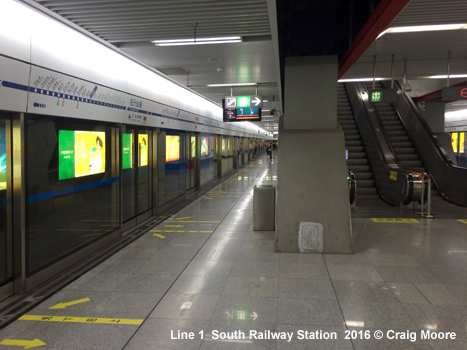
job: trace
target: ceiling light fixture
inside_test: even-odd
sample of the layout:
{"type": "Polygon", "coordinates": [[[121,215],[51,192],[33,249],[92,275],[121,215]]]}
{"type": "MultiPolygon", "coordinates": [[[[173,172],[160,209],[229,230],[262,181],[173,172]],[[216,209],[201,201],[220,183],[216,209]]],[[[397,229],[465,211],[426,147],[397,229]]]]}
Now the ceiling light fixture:
{"type": "Polygon", "coordinates": [[[258,84],[256,83],[229,83],[225,84],[207,84],[208,87],[225,87],[242,86],[255,86],[258,84]]]}
{"type": "Polygon", "coordinates": [[[242,39],[239,35],[234,37],[228,37],[206,38],[177,39],[171,40],[158,40],[150,41],[157,46],[170,46],[193,45],[214,44],[233,43],[237,43],[242,42],[242,39]]]}
{"type": "Polygon", "coordinates": [[[385,34],[390,33],[405,33],[412,32],[435,31],[456,30],[463,29],[467,29],[467,24],[443,24],[441,25],[428,25],[416,26],[396,27],[392,27],[387,29],[378,35],[377,39],[385,34]]]}
{"type": "Polygon", "coordinates": [[[373,79],[376,81],[381,81],[384,79],[380,77],[376,78],[369,77],[367,78],[362,78],[344,79],[339,79],[338,81],[339,83],[354,82],[360,82],[373,81],[373,79]]]}

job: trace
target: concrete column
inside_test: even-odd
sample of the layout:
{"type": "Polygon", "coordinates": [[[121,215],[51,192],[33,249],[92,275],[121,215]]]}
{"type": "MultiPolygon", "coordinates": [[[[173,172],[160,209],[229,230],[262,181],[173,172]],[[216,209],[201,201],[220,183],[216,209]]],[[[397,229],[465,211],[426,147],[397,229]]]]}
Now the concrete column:
{"type": "Polygon", "coordinates": [[[279,127],[280,149],[278,156],[278,176],[276,218],[276,252],[328,253],[351,254],[351,223],[345,154],[345,142],[344,133],[337,125],[337,56],[285,58],[285,85],[284,114],[281,118],[279,127]]]}

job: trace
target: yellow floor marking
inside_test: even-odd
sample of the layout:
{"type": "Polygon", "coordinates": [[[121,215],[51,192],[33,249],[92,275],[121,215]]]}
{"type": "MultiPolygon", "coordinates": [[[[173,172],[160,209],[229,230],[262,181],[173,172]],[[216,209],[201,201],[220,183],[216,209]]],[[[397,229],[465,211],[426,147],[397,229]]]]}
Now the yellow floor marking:
{"type": "Polygon", "coordinates": [[[90,301],[90,299],[89,298],[86,298],[82,299],[65,303],[60,303],[53,306],[48,309],[63,309],[69,306],[70,306],[86,302],[90,301]]]}
{"type": "Polygon", "coordinates": [[[467,219],[459,219],[460,222],[467,224],[467,219]]]}
{"type": "Polygon", "coordinates": [[[184,227],[184,225],[164,225],[164,227],[184,227]]]}
{"type": "MultiPolygon", "coordinates": [[[[220,221],[179,221],[177,222],[190,223],[220,223],[220,221]]],[[[164,221],[164,223],[169,223],[170,221],[170,220],[168,221],[164,221]]]]}
{"type": "Polygon", "coordinates": [[[81,317],[55,316],[33,315],[24,315],[19,318],[19,320],[39,321],[58,322],[86,323],[93,324],[115,324],[136,325],[140,325],[145,320],[141,319],[130,319],[108,318],[103,318],[81,317]]]}
{"type": "Polygon", "coordinates": [[[394,218],[373,218],[371,219],[375,222],[386,223],[421,223],[415,219],[394,218]]]}
{"type": "Polygon", "coordinates": [[[160,234],[153,234],[153,236],[156,236],[160,238],[166,238],[166,237],[160,234]]]}
{"type": "Polygon", "coordinates": [[[197,233],[211,233],[214,231],[203,231],[185,230],[150,230],[150,232],[167,232],[171,233],[175,232],[179,232],[184,233],[182,232],[197,233]]]}
{"type": "Polygon", "coordinates": [[[36,338],[37,339],[31,340],[33,341],[24,340],[20,340],[6,339],[1,342],[0,341],[0,345],[13,346],[20,346],[25,348],[23,349],[27,349],[42,346],[47,344],[43,342],[36,338]]]}
{"type": "Polygon", "coordinates": [[[182,218],[177,218],[174,220],[179,220],[188,219],[192,217],[184,217],[182,218]]]}
{"type": "Polygon", "coordinates": [[[98,236],[104,234],[102,233],[93,233],[95,234],[82,235],[80,236],[84,238],[89,237],[98,236]]]}

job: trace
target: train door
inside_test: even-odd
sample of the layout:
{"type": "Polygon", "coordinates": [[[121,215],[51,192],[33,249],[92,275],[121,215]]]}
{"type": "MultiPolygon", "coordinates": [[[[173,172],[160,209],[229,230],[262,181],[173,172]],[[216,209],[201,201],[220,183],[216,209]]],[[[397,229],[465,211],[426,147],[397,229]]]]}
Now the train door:
{"type": "Polygon", "coordinates": [[[121,169],[122,173],[122,220],[124,230],[132,226],[151,216],[152,202],[152,133],[151,129],[126,127],[122,133],[121,147],[122,151],[121,169]]]}
{"type": "Polygon", "coordinates": [[[0,301],[13,294],[13,259],[12,214],[12,158],[11,135],[11,120],[8,114],[0,111],[0,245],[0,301]]]}
{"type": "Polygon", "coordinates": [[[197,134],[193,132],[187,132],[186,137],[187,137],[186,148],[187,146],[186,153],[186,191],[196,186],[197,159],[196,154],[197,156],[197,134]]]}

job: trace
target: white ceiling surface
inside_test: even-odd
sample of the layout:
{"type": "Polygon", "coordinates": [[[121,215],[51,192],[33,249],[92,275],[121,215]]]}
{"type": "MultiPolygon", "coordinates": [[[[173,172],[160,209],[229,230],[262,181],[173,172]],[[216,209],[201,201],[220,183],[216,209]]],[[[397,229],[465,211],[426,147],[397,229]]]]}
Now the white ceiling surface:
{"type": "MultiPolygon", "coordinates": [[[[404,57],[407,57],[407,78],[412,85],[417,86],[416,95],[422,95],[446,86],[447,80],[439,80],[435,83],[423,80],[425,76],[442,75],[447,75],[448,69],[448,51],[451,51],[450,74],[467,74],[467,30],[458,30],[436,31],[405,33],[387,33],[374,42],[342,78],[365,78],[373,76],[373,69],[374,55],[376,55],[376,77],[391,78],[391,62],[393,54],[395,61],[395,77],[400,80],[404,72],[404,57]]],[[[454,24],[467,23],[467,0],[411,0],[388,27],[416,26],[425,25],[454,24]]],[[[450,79],[450,85],[467,80],[467,79],[450,79]]]]}
{"type": "MultiPolygon", "coordinates": [[[[257,83],[259,87],[233,87],[233,95],[253,95],[257,93],[272,102],[266,102],[262,110],[269,110],[276,106],[280,109],[279,69],[272,39],[277,43],[276,19],[271,26],[268,6],[275,6],[275,1],[267,0],[33,0],[52,11],[116,46],[138,60],[154,68],[184,68],[180,75],[170,75],[171,79],[193,90],[220,105],[222,98],[231,94],[231,88],[207,87],[207,84],[224,84],[257,83]],[[194,38],[196,25],[196,38],[227,36],[242,36],[245,41],[241,43],[160,47],[152,44],[151,40],[194,38]]],[[[271,132],[277,129],[278,117],[269,117],[269,112],[264,112],[266,122],[255,122],[260,127],[271,132]]]]}
{"type": "MultiPolygon", "coordinates": [[[[110,42],[142,62],[154,68],[180,67],[189,72],[181,75],[170,75],[170,78],[188,87],[219,104],[224,96],[230,95],[231,88],[207,88],[206,84],[219,84],[258,83],[258,93],[266,99],[276,101],[266,103],[264,109],[281,109],[277,43],[277,29],[274,0],[22,0],[35,1],[105,40],[110,42]],[[156,39],[194,38],[195,23],[198,37],[241,35],[245,41],[237,44],[232,44],[162,47],[157,47],[149,42],[156,39]]],[[[367,78],[373,76],[373,61],[376,54],[376,77],[391,78],[391,56],[395,57],[395,78],[401,80],[404,70],[403,59],[407,57],[407,77],[414,88],[412,94],[423,95],[446,85],[446,80],[420,80],[425,76],[447,74],[448,51],[451,51],[450,74],[467,74],[467,30],[385,34],[374,42],[342,78],[367,78]]],[[[467,0],[412,0],[392,22],[389,27],[440,24],[467,23],[467,0]]],[[[270,131],[276,130],[278,120],[277,116],[264,118],[268,122],[261,122],[260,127],[270,131]]],[[[256,87],[233,87],[233,95],[256,95],[256,87]]],[[[464,80],[451,79],[451,84],[464,80]]]]}

